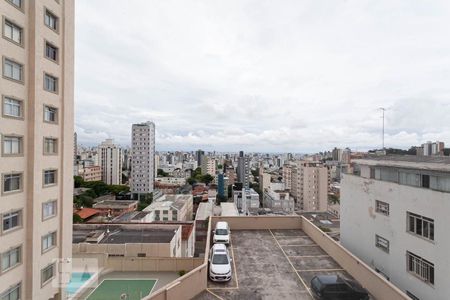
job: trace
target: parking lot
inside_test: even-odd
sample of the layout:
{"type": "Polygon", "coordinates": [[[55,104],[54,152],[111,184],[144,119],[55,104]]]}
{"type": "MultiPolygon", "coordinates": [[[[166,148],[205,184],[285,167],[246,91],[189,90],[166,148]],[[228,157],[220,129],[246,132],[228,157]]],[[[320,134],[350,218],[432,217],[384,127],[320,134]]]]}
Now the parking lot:
{"type": "Polygon", "coordinates": [[[222,283],[208,282],[208,289],[194,299],[198,300],[213,299],[313,299],[309,289],[311,277],[321,274],[338,274],[351,280],[351,276],[347,273],[329,256],[318,246],[301,230],[246,230],[244,231],[232,231],[231,238],[230,253],[233,259],[233,277],[230,282],[222,283]]]}

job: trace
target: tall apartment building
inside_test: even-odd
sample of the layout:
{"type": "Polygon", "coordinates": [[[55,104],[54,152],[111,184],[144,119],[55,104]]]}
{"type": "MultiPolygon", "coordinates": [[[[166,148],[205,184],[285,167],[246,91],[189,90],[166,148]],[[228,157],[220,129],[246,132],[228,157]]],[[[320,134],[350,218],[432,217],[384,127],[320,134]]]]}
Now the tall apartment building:
{"type": "Polygon", "coordinates": [[[450,266],[448,258],[450,251],[450,241],[448,237],[450,206],[450,158],[440,157],[393,156],[354,160],[361,170],[359,175],[344,174],[341,183],[341,243],[353,253],[375,269],[408,294],[413,299],[432,299],[441,300],[448,299],[450,294],[450,286],[447,281],[450,276],[450,266]]]}
{"type": "Polygon", "coordinates": [[[130,190],[136,200],[139,196],[139,194],[145,194],[152,193],[154,189],[155,169],[155,124],[152,122],[145,122],[147,123],[135,124],[132,125],[131,172],[130,181],[130,190]]]}
{"type": "Polygon", "coordinates": [[[428,141],[428,142],[421,145],[422,151],[424,152],[420,153],[425,156],[440,155],[440,156],[444,155],[444,150],[445,144],[442,142],[437,141],[435,142],[428,141]]]}
{"type": "Polygon", "coordinates": [[[0,299],[58,299],[64,296],[64,289],[57,286],[66,265],[60,261],[71,257],[74,136],[73,80],[74,64],[74,1],[37,0],[33,1],[15,0],[0,1],[2,32],[0,40],[1,71],[0,84],[0,135],[1,139],[0,166],[0,299]]]}
{"type": "Polygon", "coordinates": [[[238,163],[237,172],[238,178],[238,182],[242,183],[244,188],[249,188],[249,184],[250,166],[250,160],[248,156],[244,155],[244,154],[243,150],[239,152],[238,163]]]}
{"type": "Polygon", "coordinates": [[[282,182],[284,183],[286,191],[291,189],[292,179],[292,173],[293,165],[285,164],[282,169],[282,182]]]}
{"type": "Polygon", "coordinates": [[[290,191],[300,209],[304,211],[326,211],[328,202],[328,169],[323,165],[318,163],[308,162],[299,162],[297,166],[293,166],[291,172],[291,178],[290,191]]]}
{"type": "Polygon", "coordinates": [[[202,160],[201,171],[202,169],[202,174],[208,174],[214,177],[216,176],[216,161],[215,159],[210,157],[204,156],[202,160]]]}
{"type": "Polygon", "coordinates": [[[119,145],[114,144],[112,139],[107,139],[99,145],[98,149],[100,165],[102,172],[102,181],[109,185],[120,185],[122,182],[122,175],[123,155],[122,150],[119,145]]]}

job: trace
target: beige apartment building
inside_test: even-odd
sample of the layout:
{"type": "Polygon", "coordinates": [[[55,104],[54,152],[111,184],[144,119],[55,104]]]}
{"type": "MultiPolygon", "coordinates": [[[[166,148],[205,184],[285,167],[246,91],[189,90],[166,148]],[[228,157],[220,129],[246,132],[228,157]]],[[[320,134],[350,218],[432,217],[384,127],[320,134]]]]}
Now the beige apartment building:
{"type": "Polygon", "coordinates": [[[0,85],[0,136],[1,140],[0,165],[0,299],[59,299],[63,297],[63,289],[57,285],[66,264],[60,262],[71,258],[73,172],[73,118],[74,2],[59,0],[0,0],[0,7],[2,34],[0,41],[1,70],[0,85]]]}
{"type": "Polygon", "coordinates": [[[297,165],[285,165],[283,168],[283,175],[288,174],[287,178],[289,183],[291,195],[293,196],[299,209],[305,211],[327,211],[328,195],[328,169],[320,163],[308,162],[298,162],[297,165]]]}

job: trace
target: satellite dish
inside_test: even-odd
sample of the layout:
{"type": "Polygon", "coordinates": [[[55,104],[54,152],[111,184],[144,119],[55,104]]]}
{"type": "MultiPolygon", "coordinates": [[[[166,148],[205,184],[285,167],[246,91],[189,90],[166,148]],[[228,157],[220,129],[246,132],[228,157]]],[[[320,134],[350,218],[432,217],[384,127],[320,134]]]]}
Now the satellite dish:
{"type": "Polygon", "coordinates": [[[127,300],[128,299],[128,295],[126,293],[122,293],[120,296],[120,300],[127,300]]]}

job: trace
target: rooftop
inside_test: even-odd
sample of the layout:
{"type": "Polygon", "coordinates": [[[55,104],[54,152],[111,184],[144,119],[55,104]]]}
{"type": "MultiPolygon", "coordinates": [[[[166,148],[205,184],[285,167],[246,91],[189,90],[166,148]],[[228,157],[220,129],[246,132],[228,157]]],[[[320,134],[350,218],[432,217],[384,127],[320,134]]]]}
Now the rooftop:
{"type": "Polygon", "coordinates": [[[225,284],[208,281],[208,290],[196,297],[197,300],[210,299],[217,299],[214,294],[224,299],[296,299],[300,300],[313,298],[309,290],[309,285],[313,276],[319,275],[338,275],[348,279],[354,279],[342,267],[308,236],[302,230],[292,229],[293,230],[238,230],[232,231],[232,241],[230,253],[233,258],[233,277],[231,281],[225,284]]]}
{"type": "Polygon", "coordinates": [[[425,169],[448,172],[450,172],[450,157],[442,156],[426,156],[404,155],[387,155],[385,156],[371,156],[360,159],[353,160],[354,163],[359,164],[373,166],[380,166],[399,167],[404,168],[425,169]]]}
{"type": "Polygon", "coordinates": [[[124,209],[134,205],[137,205],[138,201],[128,200],[104,200],[94,204],[93,207],[98,209],[101,208],[121,209],[124,209]]]}
{"type": "Polygon", "coordinates": [[[147,224],[131,224],[127,225],[119,224],[74,224],[73,229],[73,243],[90,242],[92,237],[96,237],[99,244],[113,244],[136,243],[169,243],[173,238],[180,225],[166,226],[162,226],[147,224]]]}

